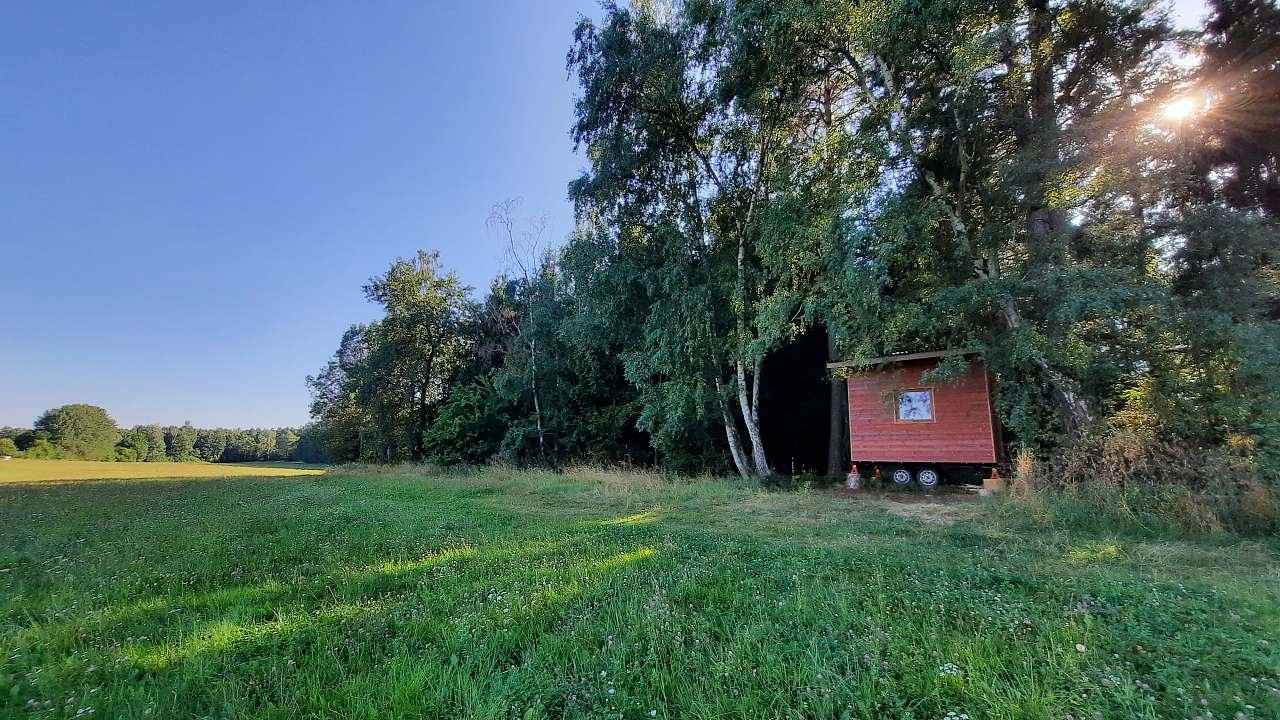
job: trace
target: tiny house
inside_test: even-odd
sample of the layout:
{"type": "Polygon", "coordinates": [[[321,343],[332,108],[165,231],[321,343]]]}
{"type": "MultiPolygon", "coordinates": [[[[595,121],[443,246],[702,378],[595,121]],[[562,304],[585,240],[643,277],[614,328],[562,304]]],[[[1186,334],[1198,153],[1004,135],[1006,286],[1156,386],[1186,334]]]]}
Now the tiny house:
{"type": "Polygon", "coordinates": [[[853,464],[873,467],[898,485],[916,483],[924,487],[935,487],[949,473],[960,469],[991,468],[1002,460],[1002,442],[992,400],[993,380],[977,353],[963,349],[884,356],[865,360],[830,363],[827,368],[847,370],[850,458],[853,464]],[[948,382],[926,382],[923,376],[946,358],[959,355],[971,356],[966,374],[948,382]]]}

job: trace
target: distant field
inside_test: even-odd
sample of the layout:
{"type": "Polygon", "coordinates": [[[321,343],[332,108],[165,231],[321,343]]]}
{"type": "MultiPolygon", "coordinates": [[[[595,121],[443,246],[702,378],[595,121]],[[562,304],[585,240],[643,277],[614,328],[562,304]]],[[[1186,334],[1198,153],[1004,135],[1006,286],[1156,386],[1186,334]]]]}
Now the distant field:
{"type": "MultiPolygon", "coordinates": [[[[486,472],[462,476],[429,475],[417,470],[344,469],[321,477],[0,484],[0,718],[579,718],[898,719],[1280,718],[1280,560],[1274,541],[1082,535],[1035,528],[997,506],[910,503],[807,492],[772,493],[726,480],[673,484],[645,474],[486,472]]],[[[227,467],[187,465],[172,471],[226,471],[227,467]]],[[[151,471],[150,465],[122,464],[111,469],[151,471]]]]}
{"type": "Polygon", "coordinates": [[[214,477],[314,475],[323,473],[323,467],[298,463],[222,463],[218,464],[161,462],[133,463],[98,462],[91,461],[13,459],[0,462],[0,483],[12,482],[103,479],[207,478],[214,477]]]}

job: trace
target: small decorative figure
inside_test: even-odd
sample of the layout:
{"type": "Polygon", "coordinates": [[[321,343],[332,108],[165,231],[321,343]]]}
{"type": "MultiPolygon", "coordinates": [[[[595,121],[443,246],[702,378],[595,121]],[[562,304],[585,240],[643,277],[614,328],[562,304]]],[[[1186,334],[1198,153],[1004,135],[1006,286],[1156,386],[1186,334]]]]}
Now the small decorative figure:
{"type": "Polygon", "coordinates": [[[846,479],[846,488],[853,490],[861,489],[861,477],[857,465],[855,464],[846,479]]]}

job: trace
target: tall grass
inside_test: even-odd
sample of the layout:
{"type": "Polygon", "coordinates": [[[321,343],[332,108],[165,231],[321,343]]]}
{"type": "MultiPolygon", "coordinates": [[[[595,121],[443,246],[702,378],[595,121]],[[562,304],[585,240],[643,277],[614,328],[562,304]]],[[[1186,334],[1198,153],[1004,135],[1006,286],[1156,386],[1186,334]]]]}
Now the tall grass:
{"type": "Polygon", "coordinates": [[[1251,456],[1237,447],[1199,447],[1131,432],[1114,431],[1080,439],[1045,459],[1024,452],[1018,458],[1010,488],[1011,512],[1040,524],[1095,530],[1129,530],[1143,533],[1201,535],[1228,532],[1248,534],[1266,534],[1280,531],[1280,491],[1262,475],[1251,456]]]}

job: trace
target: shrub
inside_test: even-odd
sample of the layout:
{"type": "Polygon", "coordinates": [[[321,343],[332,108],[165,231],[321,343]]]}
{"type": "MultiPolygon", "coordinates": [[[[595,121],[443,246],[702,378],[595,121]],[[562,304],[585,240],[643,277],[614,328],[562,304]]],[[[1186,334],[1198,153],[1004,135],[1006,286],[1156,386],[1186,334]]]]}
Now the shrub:
{"type": "Polygon", "coordinates": [[[0,456],[10,456],[17,457],[21,456],[21,452],[18,449],[13,439],[8,437],[0,437],[0,456]]]}
{"type": "Polygon", "coordinates": [[[47,439],[39,438],[34,441],[25,451],[25,457],[31,459],[55,459],[61,457],[57,447],[47,439]]]}
{"type": "Polygon", "coordinates": [[[1230,442],[1222,446],[1198,446],[1185,441],[1114,429],[1077,439],[1050,457],[1037,458],[1025,452],[1019,456],[1009,494],[1023,518],[1040,522],[1101,530],[1121,528],[1146,532],[1202,534],[1227,531],[1251,533],[1272,532],[1280,529],[1280,495],[1258,466],[1251,442],[1230,442]]]}

